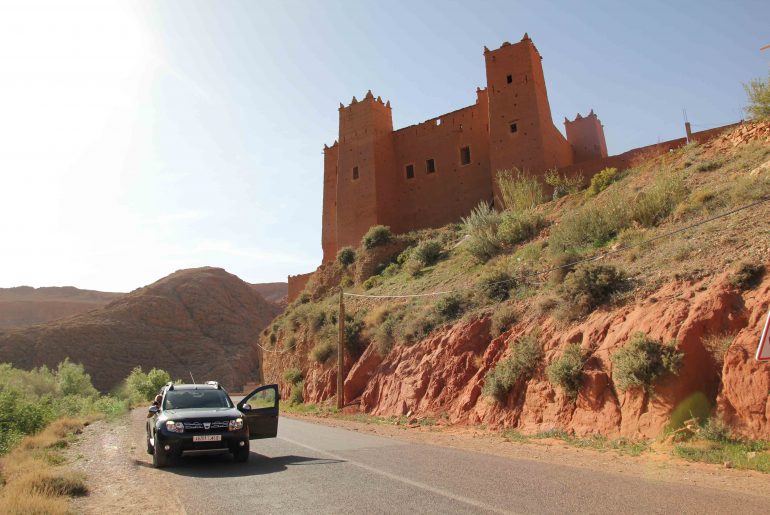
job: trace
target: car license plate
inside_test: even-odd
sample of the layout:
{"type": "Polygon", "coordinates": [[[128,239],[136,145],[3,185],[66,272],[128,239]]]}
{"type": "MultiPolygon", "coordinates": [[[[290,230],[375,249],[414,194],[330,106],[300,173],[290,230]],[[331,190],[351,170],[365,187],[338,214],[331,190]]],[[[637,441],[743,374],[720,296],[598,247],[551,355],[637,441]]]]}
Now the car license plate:
{"type": "Polygon", "coordinates": [[[193,436],[193,441],[196,442],[204,442],[221,441],[222,438],[221,435],[195,435],[197,436],[193,436]]]}

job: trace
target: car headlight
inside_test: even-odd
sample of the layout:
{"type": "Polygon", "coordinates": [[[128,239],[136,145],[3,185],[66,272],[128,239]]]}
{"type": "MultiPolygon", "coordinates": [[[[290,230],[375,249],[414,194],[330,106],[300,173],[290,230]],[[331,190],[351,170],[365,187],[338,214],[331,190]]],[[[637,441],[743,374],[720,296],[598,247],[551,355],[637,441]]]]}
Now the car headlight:
{"type": "Polygon", "coordinates": [[[235,431],[239,430],[243,428],[243,420],[242,418],[239,418],[231,420],[230,419],[228,427],[229,431],[235,431]]]}
{"type": "Polygon", "coordinates": [[[170,432],[183,433],[184,431],[184,424],[181,422],[175,422],[171,420],[170,420],[166,422],[166,429],[170,432]]]}

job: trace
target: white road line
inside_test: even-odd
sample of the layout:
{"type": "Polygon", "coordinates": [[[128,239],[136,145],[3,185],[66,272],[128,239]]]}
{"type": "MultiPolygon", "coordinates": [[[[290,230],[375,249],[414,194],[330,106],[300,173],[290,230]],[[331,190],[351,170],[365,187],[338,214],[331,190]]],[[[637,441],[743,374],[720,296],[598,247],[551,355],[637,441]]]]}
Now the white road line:
{"type": "Polygon", "coordinates": [[[279,435],[277,438],[293,444],[327,456],[333,459],[348,463],[374,473],[388,478],[444,497],[459,502],[469,505],[473,507],[491,512],[502,514],[515,514],[515,512],[502,510],[471,498],[457,495],[445,490],[431,486],[427,484],[396,475],[360,462],[349,459],[296,441],[279,435]]]}

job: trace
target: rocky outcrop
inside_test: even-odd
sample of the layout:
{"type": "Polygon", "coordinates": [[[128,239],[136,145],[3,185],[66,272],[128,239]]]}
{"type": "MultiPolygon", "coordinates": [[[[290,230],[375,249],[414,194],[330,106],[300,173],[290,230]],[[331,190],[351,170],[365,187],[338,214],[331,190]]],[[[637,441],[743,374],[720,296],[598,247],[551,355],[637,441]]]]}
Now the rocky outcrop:
{"type": "MultiPolygon", "coordinates": [[[[371,345],[357,361],[346,364],[345,399],[359,398],[361,410],[380,416],[444,417],[455,423],[485,424],[490,427],[512,427],[529,433],[556,428],[582,435],[597,434],[635,438],[656,436],[668,425],[674,412],[687,413],[704,409],[723,417],[739,434],[754,438],[770,438],[770,365],[754,361],[754,353],[770,301],[770,276],[754,290],[743,292],[733,289],[725,275],[693,282],[675,281],[661,287],[656,293],[616,309],[596,311],[585,320],[566,329],[549,317],[536,317],[518,324],[498,338],[490,337],[488,319],[470,320],[439,330],[413,346],[397,345],[384,359],[377,356],[371,345]],[[678,350],[685,355],[678,376],[669,376],[658,382],[651,394],[639,390],[621,391],[614,386],[612,356],[638,330],[663,341],[675,340],[678,350]],[[485,374],[508,353],[509,341],[538,330],[545,358],[530,380],[518,382],[502,405],[481,395],[485,374]],[[577,398],[572,400],[546,379],[545,366],[559,356],[567,343],[578,343],[590,357],[584,366],[583,383],[577,398]],[[707,335],[734,335],[722,366],[703,345],[707,335]]],[[[336,375],[332,364],[323,367],[315,363],[307,366],[306,400],[315,403],[334,396],[336,375]]]]}
{"type": "Polygon", "coordinates": [[[260,352],[257,345],[259,333],[279,311],[278,307],[266,301],[248,285],[235,276],[217,268],[200,268],[179,271],[150,285],[126,294],[98,310],[45,324],[11,331],[0,332],[0,362],[10,362],[19,367],[54,366],[65,358],[83,364],[92,377],[95,386],[104,392],[114,388],[135,366],[142,366],[145,370],[157,367],[168,370],[173,377],[188,380],[191,372],[198,381],[215,379],[230,387],[238,388],[242,384],[259,379],[260,352]]]}

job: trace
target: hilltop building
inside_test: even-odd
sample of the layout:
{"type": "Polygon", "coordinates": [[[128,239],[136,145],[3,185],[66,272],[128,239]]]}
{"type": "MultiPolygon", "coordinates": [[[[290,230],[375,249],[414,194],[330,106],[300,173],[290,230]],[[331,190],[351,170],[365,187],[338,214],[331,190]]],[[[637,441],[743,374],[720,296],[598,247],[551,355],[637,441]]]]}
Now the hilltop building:
{"type": "MultiPolygon", "coordinates": [[[[322,234],[323,263],[333,262],[339,249],[346,246],[356,247],[371,225],[388,225],[394,233],[441,226],[458,221],[483,200],[500,206],[495,178],[497,171],[516,168],[540,176],[552,168],[569,177],[581,173],[587,178],[607,166],[626,168],[633,156],[641,152],[662,152],[685,143],[685,138],[660,143],[608,157],[603,126],[593,110],[586,116],[577,115],[574,120],[564,119],[566,137],[553,125],[540,54],[526,33],[520,42],[513,44],[506,42],[496,50],[484,49],[487,85],[476,90],[476,101],[473,105],[394,131],[390,104],[368,92],[360,102],[354,96],[349,106],[339,106],[339,137],[331,146],[324,145],[324,164],[322,234]]],[[[289,302],[298,296],[311,274],[289,276],[289,302]]],[[[688,133],[689,139],[705,139],[725,127],[699,133],[688,133]]]]}

